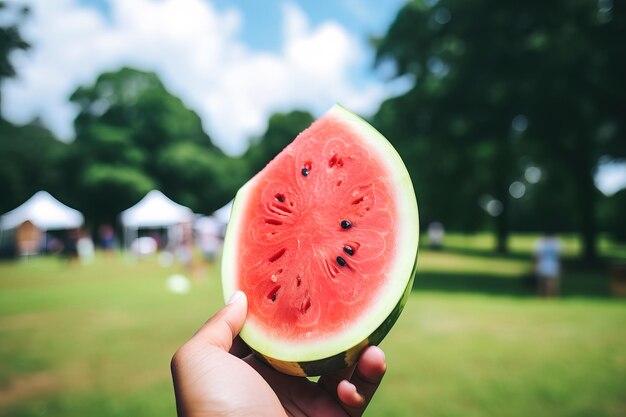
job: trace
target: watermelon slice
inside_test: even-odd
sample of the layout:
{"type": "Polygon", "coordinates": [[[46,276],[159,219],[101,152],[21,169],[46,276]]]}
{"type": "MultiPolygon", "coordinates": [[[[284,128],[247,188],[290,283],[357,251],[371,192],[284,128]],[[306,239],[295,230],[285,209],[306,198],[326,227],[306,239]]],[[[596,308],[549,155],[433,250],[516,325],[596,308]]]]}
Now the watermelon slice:
{"type": "Polygon", "coordinates": [[[335,106],[303,132],[262,170],[239,190],[236,196],[225,240],[222,264],[222,280],[225,300],[237,289],[245,291],[249,303],[247,320],[240,335],[259,356],[275,368],[285,373],[303,376],[320,375],[351,366],[365,346],[379,343],[391,328],[400,314],[411,290],[416,267],[419,230],[417,204],[409,175],[399,155],[387,140],[365,121],[339,105],[335,106]]]}

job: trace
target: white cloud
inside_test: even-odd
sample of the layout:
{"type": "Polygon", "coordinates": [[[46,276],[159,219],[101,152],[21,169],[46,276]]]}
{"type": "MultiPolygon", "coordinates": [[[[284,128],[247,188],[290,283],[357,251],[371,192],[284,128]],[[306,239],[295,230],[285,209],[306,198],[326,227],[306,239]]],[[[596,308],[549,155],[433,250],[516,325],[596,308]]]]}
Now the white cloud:
{"type": "Polygon", "coordinates": [[[355,82],[355,74],[371,65],[371,57],[355,36],[338,23],[329,21],[312,28],[306,16],[294,3],[283,4],[283,46],[278,53],[253,51],[239,38],[243,20],[239,10],[217,11],[210,2],[199,0],[164,0],[157,2],[146,0],[110,0],[111,16],[108,20],[95,10],[78,6],[74,0],[31,0],[33,13],[24,27],[24,37],[34,44],[33,50],[13,55],[19,77],[4,84],[3,113],[14,122],[24,122],[38,116],[61,138],[70,140],[76,110],[68,102],[69,95],[79,86],[92,84],[99,74],[126,65],[157,72],[168,89],[202,117],[205,128],[215,143],[231,155],[244,152],[249,137],[262,133],[270,113],[298,108],[308,109],[319,115],[335,102],[340,102],[357,112],[371,114],[386,96],[403,88],[399,86],[387,86],[370,81],[355,82]]]}

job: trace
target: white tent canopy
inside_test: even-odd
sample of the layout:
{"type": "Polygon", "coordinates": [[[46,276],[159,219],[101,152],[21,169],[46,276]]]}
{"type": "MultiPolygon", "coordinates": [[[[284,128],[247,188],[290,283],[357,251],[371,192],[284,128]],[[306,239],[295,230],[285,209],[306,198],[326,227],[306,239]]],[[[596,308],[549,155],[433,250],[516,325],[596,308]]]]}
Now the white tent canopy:
{"type": "Polygon", "coordinates": [[[212,216],[214,218],[223,224],[227,224],[229,221],[233,205],[234,200],[231,200],[225,205],[213,213],[212,216]]]}
{"type": "Polygon", "coordinates": [[[139,238],[138,230],[141,228],[167,228],[169,241],[175,245],[181,242],[182,236],[182,230],[180,225],[192,222],[194,216],[192,210],[171,200],[158,190],[152,190],[141,200],[133,206],[123,211],[120,216],[121,223],[124,228],[125,247],[130,248],[133,241],[139,238]]]}
{"type": "Polygon", "coordinates": [[[171,200],[158,190],[152,190],[141,200],[133,206],[125,210],[121,214],[121,221],[123,226],[127,228],[147,228],[166,227],[181,223],[188,222],[193,219],[193,214],[192,210],[171,200]]]}
{"type": "Polygon", "coordinates": [[[39,191],[28,200],[18,207],[2,216],[0,219],[0,229],[5,230],[9,230],[17,227],[26,221],[30,221],[38,228],[43,231],[50,230],[59,230],[77,228],[83,225],[84,217],[80,212],[65,205],[56,199],[47,192],[43,191],[39,191]]]}

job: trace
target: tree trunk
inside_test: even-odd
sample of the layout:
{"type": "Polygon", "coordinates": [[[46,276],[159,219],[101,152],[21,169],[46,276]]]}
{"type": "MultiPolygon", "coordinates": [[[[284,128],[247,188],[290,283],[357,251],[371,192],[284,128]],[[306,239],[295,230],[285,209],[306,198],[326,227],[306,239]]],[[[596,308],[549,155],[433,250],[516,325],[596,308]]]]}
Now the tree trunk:
{"type": "Polygon", "coordinates": [[[496,239],[496,252],[503,254],[508,253],[508,239],[510,231],[509,218],[509,196],[508,192],[510,183],[512,162],[512,152],[510,140],[505,135],[503,139],[496,140],[496,148],[494,169],[493,173],[494,177],[495,198],[502,204],[502,211],[495,217],[496,239]]]}
{"type": "Polygon", "coordinates": [[[508,225],[504,218],[504,210],[503,214],[497,218],[496,223],[496,239],[497,237],[496,251],[499,253],[504,254],[508,253],[508,238],[509,234],[508,225]]]}
{"type": "Polygon", "coordinates": [[[596,242],[597,234],[595,215],[597,196],[598,191],[595,185],[593,175],[596,164],[593,154],[593,146],[590,133],[583,130],[583,132],[576,142],[578,144],[571,155],[569,168],[572,178],[574,179],[577,191],[576,199],[578,215],[578,228],[583,246],[581,256],[583,262],[590,264],[596,263],[598,259],[596,242]]]}
{"type": "Polygon", "coordinates": [[[589,263],[593,263],[597,262],[598,258],[596,241],[597,235],[597,231],[595,218],[596,198],[597,191],[594,182],[591,168],[587,169],[581,169],[577,171],[579,187],[577,196],[580,213],[580,231],[583,248],[582,257],[584,262],[589,263]]]}
{"type": "Polygon", "coordinates": [[[507,192],[508,188],[503,183],[502,187],[504,192],[498,193],[497,198],[502,203],[502,212],[495,218],[496,234],[496,252],[503,254],[508,253],[508,239],[510,231],[508,218],[509,214],[509,202],[507,192]]]}

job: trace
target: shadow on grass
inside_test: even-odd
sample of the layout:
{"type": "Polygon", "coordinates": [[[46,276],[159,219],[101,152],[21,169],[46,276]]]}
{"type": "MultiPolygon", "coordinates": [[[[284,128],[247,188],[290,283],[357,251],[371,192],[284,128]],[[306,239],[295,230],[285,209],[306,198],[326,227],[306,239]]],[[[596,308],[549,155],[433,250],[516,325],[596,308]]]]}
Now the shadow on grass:
{"type": "Polygon", "coordinates": [[[532,258],[532,255],[527,253],[521,252],[510,252],[502,254],[496,252],[492,249],[471,248],[451,247],[446,247],[440,251],[442,252],[460,255],[468,256],[472,256],[486,258],[492,258],[496,257],[500,258],[516,260],[527,260],[532,258]]]}
{"type": "Polygon", "coordinates": [[[480,293],[490,295],[521,296],[533,296],[533,291],[523,277],[515,278],[504,276],[476,274],[472,273],[434,272],[421,272],[418,270],[413,286],[413,291],[430,291],[464,293],[480,293]]]}
{"type": "MultiPolygon", "coordinates": [[[[471,293],[497,296],[536,297],[535,282],[531,275],[525,275],[518,277],[487,275],[472,273],[434,272],[422,272],[418,270],[413,287],[413,291],[431,291],[451,293],[471,293]]],[[[597,271],[590,272],[586,271],[566,271],[561,281],[561,297],[574,297],[605,298],[610,297],[608,274],[597,271]]]]}
{"type": "MultiPolygon", "coordinates": [[[[510,251],[506,253],[497,253],[494,249],[448,246],[447,246],[437,251],[465,256],[470,256],[491,259],[495,257],[513,260],[527,260],[531,262],[533,258],[532,252],[516,251],[510,251]]],[[[626,260],[622,260],[621,257],[599,256],[595,261],[591,263],[576,256],[567,256],[562,259],[563,264],[567,267],[592,269],[605,268],[617,262],[626,262],[626,260]]]]}

